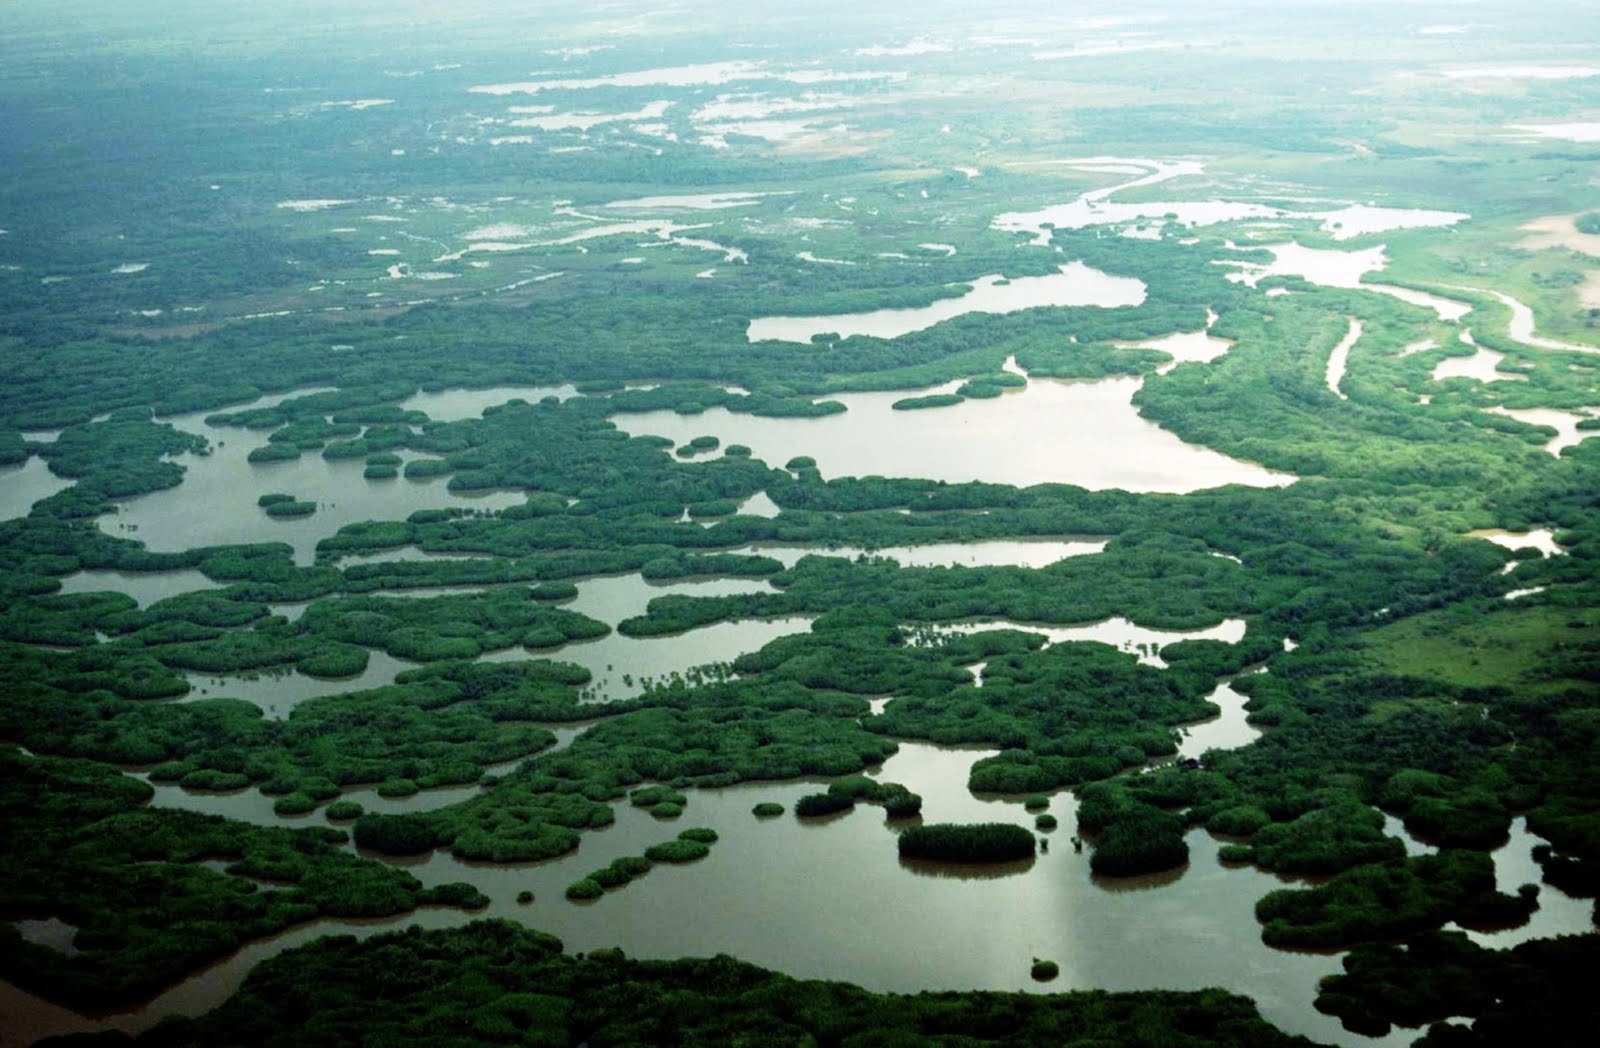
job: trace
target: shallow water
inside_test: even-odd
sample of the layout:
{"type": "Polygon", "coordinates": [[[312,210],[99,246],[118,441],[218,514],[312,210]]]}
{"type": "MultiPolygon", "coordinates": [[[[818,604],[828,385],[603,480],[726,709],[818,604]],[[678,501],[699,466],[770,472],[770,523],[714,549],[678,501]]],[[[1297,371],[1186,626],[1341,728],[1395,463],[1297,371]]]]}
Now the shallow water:
{"type": "Polygon", "coordinates": [[[110,591],[130,595],[142,608],[163,599],[190,592],[220,588],[228,584],[211,580],[196,568],[173,571],[149,572],[132,572],[109,570],[80,571],[62,578],[61,594],[110,591]]]}
{"type": "Polygon", "coordinates": [[[1431,375],[1434,382],[1463,376],[1484,383],[1507,380],[1526,380],[1526,376],[1512,373],[1500,373],[1497,368],[1505,355],[1483,347],[1478,347],[1476,353],[1469,357],[1446,357],[1435,366],[1431,375]]]}
{"type": "Polygon", "coordinates": [[[244,675],[221,675],[193,672],[185,674],[192,690],[181,701],[226,697],[244,700],[257,706],[270,718],[281,719],[288,716],[298,704],[312,698],[358,691],[392,684],[396,675],[422,664],[396,658],[382,651],[369,651],[368,665],[362,673],[345,678],[318,678],[305,675],[291,669],[270,670],[244,675]]]}
{"type": "MultiPolygon", "coordinates": [[[[1286,1030],[1338,1044],[1386,1044],[1351,1035],[1309,1007],[1318,979],[1339,970],[1338,955],[1279,952],[1262,944],[1252,910],[1256,899],[1284,882],[1252,868],[1225,868],[1215,860],[1219,843],[1201,830],[1188,834],[1192,861],[1179,871],[1158,878],[1096,879],[1069,841],[1075,806],[1070,794],[1056,793],[1050,809],[1063,823],[1047,852],[1004,870],[902,863],[895,854],[894,831],[872,805],[828,820],[754,819],[749,808],[761,800],[790,805],[818,783],[790,782],[692,791],[683,817],[664,822],[623,803],[613,827],[585,833],[578,852],[546,863],[503,866],[467,863],[438,852],[404,866],[427,885],[468,880],[492,898],[486,916],[506,916],[560,936],[570,951],[615,945],[639,957],[705,956],[722,952],[803,978],[849,979],[874,990],[981,989],[1045,992],[1084,988],[1124,989],[1221,987],[1254,995],[1266,1017],[1286,1030]],[[562,898],[565,885],[620,856],[635,855],[691,825],[713,827],[721,837],[708,858],[683,868],[664,865],[591,904],[575,905],[562,898]],[[1063,976],[1045,987],[1032,981],[1028,966],[1035,955],[1059,962],[1063,976]],[[531,907],[514,902],[523,889],[536,893],[531,907]]],[[[1018,798],[976,797],[964,788],[970,764],[994,751],[905,743],[877,775],[922,793],[927,821],[999,821],[1032,826],[1018,798]]],[[[346,931],[342,922],[321,922],[264,941],[186,980],[145,1010],[113,1018],[119,1028],[147,1028],[160,1014],[202,1012],[234,990],[250,965],[325,932],[346,931]]],[[[35,1032],[90,1028],[86,1020],[33,1003],[12,988],[3,988],[35,1032]]],[[[349,927],[357,935],[413,922],[427,927],[456,926],[471,918],[454,911],[422,911],[402,921],[349,927]]]]}
{"type": "Polygon", "coordinates": [[[1597,430],[1578,430],[1578,423],[1595,416],[1592,410],[1584,413],[1550,408],[1521,408],[1517,409],[1495,406],[1484,409],[1489,412],[1511,418],[1529,425],[1548,427],[1556,430],[1557,435],[1546,443],[1545,449],[1550,455],[1559,456],[1563,448],[1575,445],[1583,440],[1600,434],[1597,430]]]}
{"type": "Polygon", "coordinates": [[[562,603],[561,607],[584,614],[613,626],[626,618],[644,614],[650,601],[656,597],[668,595],[708,597],[777,592],[765,579],[721,577],[654,582],[646,580],[638,573],[624,575],[595,577],[577,581],[578,593],[576,598],[562,603]]]}
{"type": "Polygon", "coordinates": [[[968,400],[952,407],[907,411],[892,410],[893,402],[924,391],[853,393],[833,397],[847,406],[846,413],[812,419],[762,418],[715,407],[691,418],[664,411],[613,416],[618,427],[633,435],[657,434],[680,444],[706,433],[751,447],[755,456],[779,465],[798,455],[812,455],[825,476],[921,477],[955,483],[978,481],[1026,486],[1042,483],[1070,483],[1096,490],[1112,488],[1144,492],[1186,492],[1233,483],[1257,487],[1283,486],[1296,479],[1185,442],[1138,415],[1131,401],[1142,379],[1116,378],[1090,382],[1030,381],[1026,388],[997,398],[968,400]]]}
{"type": "Polygon", "coordinates": [[[255,542],[290,543],[297,563],[310,564],[316,542],[350,523],[369,520],[402,520],[418,509],[456,507],[494,511],[525,502],[525,495],[515,490],[470,495],[451,493],[442,478],[423,483],[398,478],[371,482],[363,477],[364,464],[361,459],[329,461],[316,451],[304,453],[295,461],[253,464],[246,460],[251,450],[268,444],[268,432],[210,425],[204,421],[205,412],[165,419],[179,429],[206,437],[212,447],[208,455],[184,454],[174,458],[186,471],[180,486],[120,501],[115,515],[101,519],[101,530],[138,539],[155,551],[180,551],[202,546],[255,542]],[[257,504],[259,495],[284,492],[319,505],[310,517],[291,519],[270,518],[257,504]]]}
{"type": "Polygon", "coordinates": [[[1256,287],[1262,279],[1274,276],[1298,276],[1311,283],[1329,287],[1355,289],[1366,287],[1361,280],[1365,273],[1383,269],[1387,262],[1383,245],[1357,250],[1322,249],[1305,247],[1296,242],[1278,244],[1248,245],[1253,249],[1258,247],[1272,253],[1275,261],[1266,264],[1247,261],[1223,260],[1219,264],[1234,267],[1237,271],[1228,275],[1229,280],[1256,287]]]}
{"type": "Polygon", "coordinates": [[[34,503],[69,487],[74,481],[51,474],[45,460],[35,455],[18,465],[0,466],[0,521],[29,515],[34,503]]]}
{"type": "Polygon", "coordinates": [[[1510,295],[1497,291],[1489,292],[1511,311],[1508,329],[1511,338],[1524,344],[1540,348],[1585,353],[1600,353],[1600,346],[1578,344],[1544,338],[1535,333],[1535,317],[1530,307],[1510,295]]]}
{"type": "Polygon", "coordinates": [[[1104,643],[1135,655],[1140,662],[1160,668],[1166,665],[1157,653],[1163,646],[1185,640],[1211,639],[1230,644],[1237,643],[1245,635],[1246,623],[1241,619],[1227,619],[1215,626],[1197,630],[1165,630],[1143,627],[1119,616],[1084,625],[1058,626],[1002,620],[933,624],[932,630],[968,634],[1000,629],[1010,629],[1042,634],[1047,638],[1047,646],[1066,642],[1089,641],[1104,643]]]}
{"type": "Polygon", "coordinates": [[[1247,723],[1245,705],[1247,697],[1234,690],[1228,681],[1218,685],[1207,698],[1222,710],[1214,719],[1183,726],[1177,757],[1198,759],[1209,749],[1233,749],[1249,744],[1262,734],[1260,730],[1247,723]]]}
{"type": "Polygon", "coordinates": [[[959,543],[954,542],[866,549],[848,546],[829,546],[817,544],[777,544],[759,543],[729,551],[771,557],[792,568],[802,556],[817,555],[855,559],[862,556],[890,558],[907,567],[962,566],[972,567],[1009,566],[1042,568],[1068,557],[1087,555],[1103,552],[1107,540],[1089,539],[1009,539],[959,543]]]}
{"type": "Polygon", "coordinates": [[[756,651],[777,637],[809,631],[811,617],[790,617],[774,619],[754,619],[715,623],[678,634],[636,639],[615,632],[594,640],[573,642],[547,652],[530,652],[519,648],[486,654],[481,661],[515,661],[536,657],[577,664],[590,669],[593,679],[583,690],[587,701],[602,702],[639,695],[648,680],[662,681],[697,667],[730,661],[743,653],[756,651]]]}
{"type": "Polygon", "coordinates": [[[1522,532],[1514,532],[1501,529],[1480,529],[1469,532],[1467,537],[1482,538],[1508,549],[1514,550],[1526,547],[1537,548],[1543,556],[1554,556],[1564,554],[1565,550],[1556,542],[1551,529],[1541,528],[1522,532]]]}
{"type": "Polygon", "coordinates": [[[1347,365],[1348,353],[1361,336],[1363,329],[1362,322],[1351,317],[1346,336],[1336,345],[1330,354],[1325,373],[1325,381],[1329,389],[1343,401],[1349,398],[1342,390],[1341,386],[1347,365]]]}
{"type": "Polygon", "coordinates": [[[942,299],[926,307],[883,309],[859,313],[813,316],[774,316],[752,319],[746,333],[750,342],[773,340],[808,343],[817,335],[830,334],[845,338],[857,335],[890,339],[925,329],[947,320],[973,313],[1003,314],[1041,306],[1093,306],[1104,307],[1137,306],[1145,300],[1145,285],[1137,278],[1107,274],[1076,261],[1063,266],[1057,274],[1005,280],[996,274],[975,279],[969,291],[959,297],[942,299]]]}
{"type": "Polygon", "coordinates": [[[449,389],[437,391],[419,391],[398,404],[401,409],[422,411],[435,421],[457,421],[480,417],[485,409],[502,405],[513,399],[522,399],[534,404],[551,395],[563,401],[578,395],[576,388],[569,384],[554,386],[501,386],[483,389],[449,389]]]}

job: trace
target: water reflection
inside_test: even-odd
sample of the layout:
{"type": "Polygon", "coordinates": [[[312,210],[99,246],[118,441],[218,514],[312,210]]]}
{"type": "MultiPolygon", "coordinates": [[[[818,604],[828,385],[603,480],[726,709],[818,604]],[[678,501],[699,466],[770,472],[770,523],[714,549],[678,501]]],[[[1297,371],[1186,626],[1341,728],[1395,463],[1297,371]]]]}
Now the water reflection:
{"type": "Polygon", "coordinates": [[[1296,479],[1186,442],[1140,416],[1131,401],[1143,380],[1136,377],[1077,382],[1034,379],[1023,389],[995,399],[970,399],[949,407],[909,411],[893,411],[892,403],[915,394],[907,391],[840,394],[833,398],[847,405],[846,413],[811,419],[765,418],[714,407],[690,418],[668,411],[620,414],[612,420],[630,435],[658,434],[680,444],[705,433],[751,447],[756,457],[780,465],[801,454],[813,457],[824,476],[918,477],[955,483],[979,481],[1026,486],[1044,483],[1070,483],[1094,490],[1183,493],[1234,483],[1257,487],[1283,486],[1296,479]]]}

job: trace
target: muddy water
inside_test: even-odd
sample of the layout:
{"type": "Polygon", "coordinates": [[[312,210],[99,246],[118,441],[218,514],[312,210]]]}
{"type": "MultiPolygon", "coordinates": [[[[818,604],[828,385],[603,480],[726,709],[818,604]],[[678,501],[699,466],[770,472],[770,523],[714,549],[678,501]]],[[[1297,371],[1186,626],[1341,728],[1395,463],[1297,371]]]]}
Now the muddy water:
{"type": "MultiPolygon", "coordinates": [[[[751,805],[770,800],[789,806],[818,783],[795,781],[691,792],[682,818],[663,822],[624,804],[613,827],[585,833],[579,851],[551,862],[511,866],[467,864],[439,852],[405,867],[429,885],[466,879],[492,898],[487,915],[509,917],[561,936],[570,951],[615,945],[641,957],[706,956],[720,951],[805,978],[848,979],[875,990],[988,989],[1040,992],[1084,988],[1126,989],[1223,987],[1255,996],[1267,1018],[1292,1032],[1339,1044],[1377,1044],[1346,1033],[1310,1007],[1318,979],[1339,969],[1338,956],[1274,951],[1262,944],[1253,914],[1255,900],[1284,882],[1250,868],[1225,868],[1215,860],[1219,843],[1200,830],[1190,833],[1191,861],[1184,869],[1158,879],[1097,880],[1069,842],[1075,803],[1065,792],[1053,796],[1051,809],[1066,829],[1048,836],[1052,846],[1033,860],[996,871],[949,865],[908,865],[897,859],[893,828],[872,805],[827,820],[754,819],[751,805]],[[634,855],[688,826],[710,826],[722,836],[707,859],[685,867],[661,866],[590,905],[569,904],[562,895],[565,885],[622,855],[634,855]],[[1063,977],[1045,988],[1031,981],[1028,968],[1034,955],[1058,961],[1063,977]],[[514,901],[523,889],[536,893],[530,907],[514,901]]],[[[1032,826],[1018,798],[974,797],[964,786],[971,763],[993,751],[905,743],[877,774],[922,793],[927,821],[999,821],[1032,826]]],[[[118,1028],[147,1028],[162,1014],[199,1012],[231,994],[250,965],[326,931],[365,934],[398,924],[360,925],[320,922],[256,944],[182,982],[145,1010],[113,1018],[118,1028]]],[[[87,1028],[86,1022],[5,988],[3,1002],[25,1017],[29,1034],[87,1028]]],[[[431,927],[457,925],[468,918],[452,911],[423,911],[406,921],[431,927]]]]}

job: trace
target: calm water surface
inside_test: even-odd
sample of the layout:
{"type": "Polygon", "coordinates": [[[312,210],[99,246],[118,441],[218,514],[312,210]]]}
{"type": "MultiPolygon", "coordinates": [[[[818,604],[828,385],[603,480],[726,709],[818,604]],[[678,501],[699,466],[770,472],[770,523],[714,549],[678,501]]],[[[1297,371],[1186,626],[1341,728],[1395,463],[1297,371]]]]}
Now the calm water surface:
{"type": "Polygon", "coordinates": [[[613,416],[618,427],[633,435],[656,434],[680,444],[705,433],[751,447],[755,456],[778,465],[800,455],[812,455],[824,476],[922,477],[954,483],[980,481],[1026,486],[1050,482],[1075,484],[1094,490],[1117,488],[1130,491],[1182,493],[1229,484],[1276,488],[1296,479],[1189,443],[1138,415],[1131,400],[1143,380],[1135,377],[1082,382],[1034,380],[1024,389],[997,398],[970,400],[945,408],[895,412],[890,405],[915,393],[903,391],[843,394],[833,398],[847,405],[846,413],[811,419],[764,418],[713,408],[690,418],[666,410],[613,416]]]}

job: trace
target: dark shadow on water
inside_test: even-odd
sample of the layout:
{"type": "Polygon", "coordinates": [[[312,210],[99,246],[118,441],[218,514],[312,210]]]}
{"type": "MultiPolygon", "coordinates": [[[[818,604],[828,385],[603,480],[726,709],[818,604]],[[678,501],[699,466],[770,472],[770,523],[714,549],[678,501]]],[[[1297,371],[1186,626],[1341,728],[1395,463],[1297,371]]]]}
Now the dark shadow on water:
{"type": "Polygon", "coordinates": [[[1186,874],[1191,866],[1186,861],[1183,865],[1166,871],[1148,874],[1129,876],[1115,876],[1091,875],[1091,883],[1096,887],[1107,892],[1118,893],[1144,891],[1165,887],[1177,882],[1186,874]]]}
{"type": "Polygon", "coordinates": [[[910,859],[902,857],[899,861],[901,868],[919,876],[963,880],[991,880],[1023,874],[1032,869],[1036,861],[1034,857],[1002,863],[961,863],[910,859]]]}

